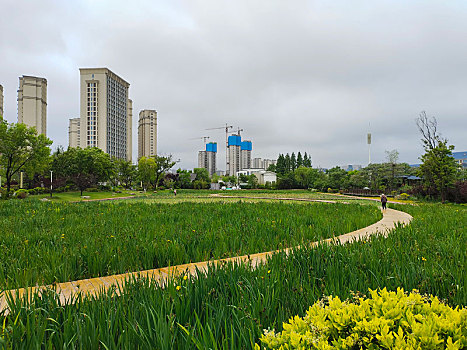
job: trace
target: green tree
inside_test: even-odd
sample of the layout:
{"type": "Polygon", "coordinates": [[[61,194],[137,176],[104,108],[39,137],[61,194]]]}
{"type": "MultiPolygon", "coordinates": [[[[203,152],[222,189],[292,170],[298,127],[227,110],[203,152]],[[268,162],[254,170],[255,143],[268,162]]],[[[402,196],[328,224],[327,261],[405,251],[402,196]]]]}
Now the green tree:
{"type": "Polygon", "coordinates": [[[295,173],[289,172],[285,174],[277,177],[277,188],[280,189],[291,189],[296,188],[297,185],[294,174],[295,173]]]}
{"type": "Polygon", "coordinates": [[[250,188],[254,189],[258,188],[258,183],[259,185],[258,179],[255,174],[250,174],[252,175],[248,176],[248,180],[247,182],[250,188]]]}
{"type": "Polygon", "coordinates": [[[292,152],[292,154],[290,158],[290,171],[294,172],[293,171],[297,168],[297,162],[296,157],[294,152],[292,152]]]}
{"type": "Polygon", "coordinates": [[[208,189],[209,187],[209,182],[207,182],[203,180],[195,180],[193,183],[193,188],[196,189],[208,189]]]}
{"type": "Polygon", "coordinates": [[[300,151],[299,151],[297,155],[297,160],[296,167],[298,168],[304,165],[303,162],[303,158],[300,151]]]}
{"type": "Polygon", "coordinates": [[[213,174],[211,178],[211,183],[218,183],[218,181],[220,178],[220,176],[218,174],[214,173],[213,174]]]}
{"type": "Polygon", "coordinates": [[[276,168],[276,170],[277,174],[282,175],[286,173],[286,165],[285,158],[283,154],[279,154],[277,161],[276,168]]]}
{"type": "Polygon", "coordinates": [[[308,156],[306,152],[305,152],[304,156],[303,165],[306,167],[312,167],[311,158],[311,156],[308,156]]]}
{"type": "Polygon", "coordinates": [[[269,171],[273,172],[277,172],[277,169],[276,164],[270,164],[266,170],[269,171]]]}
{"type": "Polygon", "coordinates": [[[66,171],[69,165],[70,161],[69,157],[64,156],[65,151],[62,146],[58,146],[56,150],[51,157],[51,163],[50,167],[53,172],[53,185],[55,188],[60,187],[65,185],[68,179],[66,171]]]}
{"type": "Polygon", "coordinates": [[[183,170],[180,168],[177,170],[178,178],[176,185],[180,188],[186,189],[191,188],[193,188],[193,185],[191,179],[191,171],[185,170],[183,170]]]}
{"type": "Polygon", "coordinates": [[[114,159],[114,168],[115,176],[119,183],[124,185],[125,188],[130,188],[137,175],[137,166],[133,165],[131,161],[129,161],[122,159],[114,159]]]}
{"type": "Polygon", "coordinates": [[[176,162],[172,160],[172,155],[165,156],[161,156],[155,155],[150,157],[154,160],[155,166],[153,169],[154,175],[153,174],[154,188],[157,190],[160,181],[165,173],[173,167],[176,163],[176,162]]]}
{"type": "Polygon", "coordinates": [[[238,180],[236,176],[232,175],[233,176],[223,176],[222,179],[225,184],[227,184],[229,183],[233,185],[236,185],[238,180]]]}
{"type": "Polygon", "coordinates": [[[396,185],[396,170],[397,164],[399,157],[399,152],[396,150],[389,151],[385,150],[387,161],[391,169],[390,187],[391,189],[395,189],[396,185]]]}
{"type": "Polygon", "coordinates": [[[172,160],[172,156],[159,156],[155,155],[150,157],[141,157],[138,162],[138,176],[143,185],[143,188],[146,190],[151,183],[156,190],[157,190],[159,183],[163,179],[163,175],[174,166],[176,162],[172,160]]]}
{"type": "Polygon", "coordinates": [[[346,171],[338,167],[334,167],[334,168],[328,170],[327,173],[329,184],[330,187],[334,189],[343,189],[347,188],[349,184],[349,180],[348,179],[349,177],[346,171]]]}
{"type": "Polygon", "coordinates": [[[155,175],[156,163],[154,159],[155,158],[149,157],[150,158],[145,157],[141,157],[138,161],[138,176],[141,182],[142,182],[142,186],[144,190],[147,190],[148,186],[153,183],[155,179],[155,175]]]}
{"type": "Polygon", "coordinates": [[[322,191],[328,190],[326,189],[329,188],[329,180],[328,175],[321,171],[318,171],[317,174],[317,178],[316,178],[314,183],[314,187],[322,191]]]}
{"type": "Polygon", "coordinates": [[[446,201],[446,196],[449,188],[453,187],[455,181],[458,166],[455,160],[452,156],[453,145],[447,145],[448,141],[439,135],[437,129],[437,121],[435,117],[428,118],[425,112],[422,112],[417,120],[417,125],[422,137],[422,141],[425,148],[425,154],[421,157],[422,163],[419,169],[419,175],[423,178],[423,182],[426,188],[430,188],[440,195],[442,202],[446,201]]]}
{"type": "Polygon", "coordinates": [[[285,157],[285,174],[290,173],[291,169],[291,158],[289,154],[287,153],[285,157]]]}
{"type": "Polygon", "coordinates": [[[357,188],[361,189],[367,186],[368,186],[368,178],[365,173],[366,172],[355,170],[348,172],[349,178],[349,186],[353,188],[357,188]]]}
{"type": "Polygon", "coordinates": [[[110,180],[113,170],[112,162],[110,156],[98,148],[93,147],[91,148],[70,148],[61,154],[59,163],[63,164],[64,168],[60,171],[57,169],[55,170],[63,174],[80,190],[80,194],[83,195],[83,191],[87,188],[97,184],[99,182],[105,182],[110,180]]]}
{"type": "Polygon", "coordinates": [[[295,170],[294,175],[297,184],[302,188],[308,189],[313,187],[315,182],[318,177],[318,171],[319,170],[302,166],[295,170]]]}
{"type": "Polygon", "coordinates": [[[7,187],[6,198],[10,195],[12,177],[27,167],[30,169],[43,167],[44,163],[47,163],[50,153],[49,146],[53,143],[44,134],[37,134],[36,128],[30,128],[23,124],[8,124],[5,120],[0,120],[0,165],[3,169],[5,174],[7,187]]]}
{"type": "Polygon", "coordinates": [[[431,149],[427,149],[425,154],[421,156],[422,163],[419,169],[419,175],[423,178],[423,182],[426,187],[434,189],[441,197],[442,202],[446,201],[446,196],[449,189],[454,185],[456,178],[458,165],[452,155],[452,151],[455,147],[451,145],[448,146],[446,140],[440,140],[437,145],[431,149]]]}
{"type": "Polygon", "coordinates": [[[196,174],[196,178],[195,180],[199,181],[203,181],[206,183],[210,183],[210,179],[209,174],[207,169],[203,168],[194,168],[192,172],[196,174]]]}
{"type": "Polygon", "coordinates": [[[239,183],[241,184],[248,183],[248,175],[244,174],[239,174],[238,179],[239,183]]]}

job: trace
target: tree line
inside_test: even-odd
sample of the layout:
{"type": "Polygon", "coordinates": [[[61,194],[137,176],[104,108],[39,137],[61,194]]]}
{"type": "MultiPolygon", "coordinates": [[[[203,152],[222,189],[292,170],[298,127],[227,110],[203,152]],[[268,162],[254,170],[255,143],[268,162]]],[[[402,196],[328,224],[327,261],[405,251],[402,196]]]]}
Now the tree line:
{"type": "Polygon", "coordinates": [[[37,134],[36,128],[30,128],[23,124],[9,123],[1,119],[0,124],[0,176],[3,180],[0,189],[3,198],[8,198],[12,195],[13,189],[17,189],[21,177],[23,181],[23,187],[29,189],[35,189],[39,192],[45,192],[52,186],[57,190],[66,190],[73,189],[78,190],[82,193],[88,188],[101,186],[107,188],[118,186],[128,188],[142,184],[145,189],[149,187],[157,189],[163,182],[167,171],[174,166],[176,162],[172,160],[172,156],[155,156],[147,158],[142,157],[137,166],[126,160],[113,158],[98,148],[69,148],[65,150],[60,146],[52,155],[50,147],[52,141],[42,134],[37,134]]]}
{"type": "MultiPolygon", "coordinates": [[[[5,121],[0,121],[0,180],[3,185],[0,189],[1,198],[8,198],[19,188],[20,176],[23,180],[23,188],[35,193],[46,193],[53,186],[54,191],[60,191],[79,190],[82,196],[85,190],[94,188],[109,189],[118,187],[141,190],[156,190],[162,187],[167,188],[205,189],[210,188],[210,183],[221,180],[227,183],[236,184],[239,180],[234,176],[220,178],[216,173],[211,177],[206,169],[196,167],[193,171],[178,169],[175,173],[169,172],[176,164],[171,155],[165,156],[156,155],[149,157],[140,157],[137,166],[126,160],[113,158],[98,148],[57,148],[52,154],[50,147],[52,141],[42,134],[37,134],[35,128],[30,128],[23,124],[9,124],[5,121]]],[[[258,183],[248,177],[245,181],[252,183],[253,188],[258,183]]]]}
{"type": "Polygon", "coordinates": [[[311,163],[311,156],[305,154],[302,160],[300,151],[296,158],[294,153],[278,156],[276,165],[269,170],[276,171],[278,178],[275,188],[282,189],[315,189],[321,191],[347,191],[352,193],[351,189],[367,189],[374,192],[400,193],[405,192],[423,197],[460,202],[467,202],[467,169],[459,166],[452,155],[454,145],[448,145],[448,141],[439,134],[436,118],[427,116],[425,112],[421,112],[416,122],[426,152],[420,157],[421,163],[418,168],[412,167],[406,163],[398,163],[399,154],[396,150],[386,151],[386,162],[371,164],[359,170],[347,171],[337,167],[328,170],[312,168],[311,163]]]}
{"type": "Polygon", "coordinates": [[[293,151],[290,156],[288,152],[284,157],[284,154],[279,154],[276,164],[271,165],[267,170],[273,171],[280,175],[288,173],[292,171],[292,172],[301,167],[312,168],[312,162],[311,157],[305,152],[303,158],[300,150],[297,155],[297,157],[293,151]]]}
{"type": "MultiPolygon", "coordinates": [[[[119,186],[138,189],[181,188],[205,189],[210,187],[210,183],[221,181],[227,184],[241,183],[251,188],[259,188],[258,181],[254,175],[220,177],[215,174],[210,177],[206,169],[196,168],[192,171],[179,169],[174,173],[167,172],[177,163],[169,156],[153,156],[140,158],[137,165],[123,159],[114,159],[98,148],[58,148],[52,155],[50,148],[52,141],[48,138],[23,124],[8,124],[5,120],[0,120],[0,177],[3,185],[0,190],[3,199],[11,196],[13,184],[17,183],[22,172],[24,187],[44,191],[50,187],[53,174],[53,188],[64,190],[78,189],[81,193],[88,188],[101,186],[107,188],[119,186]]],[[[346,171],[338,167],[326,170],[313,168],[311,156],[306,153],[279,154],[276,165],[271,165],[268,170],[277,172],[277,182],[271,187],[278,189],[313,189],[333,192],[354,189],[366,189],[383,192],[405,192],[427,197],[460,202],[467,202],[466,169],[459,167],[452,155],[453,146],[438,133],[436,119],[427,117],[423,111],[417,120],[417,125],[421,134],[425,152],[420,158],[422,162],[418,169],[411,167],[406,163],[398,163],[398,154],[397,150],[387,151],[387,161],[379,164],[371,164],[360,170],[346,171]],[[417,175],[422,179],[410,183],[406,177],[417,175]]]]}

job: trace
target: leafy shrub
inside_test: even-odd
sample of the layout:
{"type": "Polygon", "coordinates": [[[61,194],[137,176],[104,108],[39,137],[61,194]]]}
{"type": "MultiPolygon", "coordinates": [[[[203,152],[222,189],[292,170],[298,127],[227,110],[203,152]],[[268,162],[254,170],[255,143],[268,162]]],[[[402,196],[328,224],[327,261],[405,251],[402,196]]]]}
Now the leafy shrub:
{"type": "MultiPolygon", "coordinates": [[[[396,292],[388,292],[385,288],[379,291],[370,289],[371,298],[366,299],[360,298],[342,302],[338,297],[321,300],[311,306],[303,318],[296,316],[290,319],[289,323],[285,323],[283,332],[266,331],[260,340],[268,349],[376,349],[380,348],[397,349],[436,349],[440,348],[459,349],[467,347],[467,309],[452,308],[442,303],[435,297],[425,297],[415,291],[409,294],[399,288],[396,292]]],[[[260,349],[260,345],[256,345],[256,349],[260,349]]]]}
{"type": "Polygon", "coordinates": [[[86,192],[99,192],[98,188],[88,188],[87,187],[86,192]]]}
{"type": "Polygon", "coordinates": [[[16,198],[23,199],[27,197],[28,193],[28,191],[24,189],[20,189],[15,192],[15,194],[16,198]]]}
{"type": "Polygon", "coordinates": [[[399,196],[399,198],[403,200],[407,200],[410,196],[409,194],[405,193],[401,193],[399,196]]]}
{"type": "Polygon", "coordinates": [[[453,188],[449,189],[447,195],[447,199],[452,202],[459,203],[467,203],[467,181],[458,181],[460,182],[456,182],[453,188]]]}
{"type": "Polygon", "coordinates": [[[37,188],[29,189],[28,192],[30,195],[34,195],[43,194],[49,191],[49,189],[42,187],[35,187],[37,188]]]}
{"type": "Polygon", "coordinates": [[[411,186],[407,184],[404,185],[399,188],[399,191],[402,193],[407,193],[412,190],[412,186],[411,186]]]}

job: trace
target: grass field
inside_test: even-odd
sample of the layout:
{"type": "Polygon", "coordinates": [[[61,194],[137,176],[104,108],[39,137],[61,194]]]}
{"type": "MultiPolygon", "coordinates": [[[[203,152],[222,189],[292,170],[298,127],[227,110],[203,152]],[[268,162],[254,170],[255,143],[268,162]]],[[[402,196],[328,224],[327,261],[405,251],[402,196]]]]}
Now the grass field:
{"type": "MultiPolygon", "coordinates": [[[[31,199],[39,199],[46,198],[51,201],[58,202],[70,202],[83,201],[91,199],[92,200],[125,197],[130,196],[134,193],[135,197],[144,196],[145,194],[140,192],[134,191],[123,190],[120,194],[112,191],[87,192],[83,192],[83,196],[90,198],[82,198],[81,193],[79,192],[67,192],[53,193],[52,197],[48,194],[36,195],[29,198],[31,199]]],[[[148,193],[147,196],[152,195],[148,193]]]]}
{"type": "Polygon", "coordinates": [[[185,349],[189,348],[236,349],[250,348],[257,342],[264,329],[273,328],[280,331],[284,322],[294,315],[303,316],[307,307],[325,295],[337,295],[344,299],[359,293],[364,294],[369,290],[386,287],[392,291],[401,286],[407,290],[415,289],[438,296],[450,305],[467,306],[467,291],[465,266],[467,239],[467,209],[462,206],[434,204],[425,204],[417,206],[401,206],[397,208],[408,212],[415,218],[409,226],[398,228],[386,238],[381,236],[344,246],[321,246],[315,249],[302,248],[287,257],[278,253],[265,265],[253,270],[247,266],[224,266],[212,270],[203,278],[180,278],[173,281],[163,290],[144,279],[126,285],[120,297],[110,296],[97,299],[87,298],[76,304],[63,307],[52,293],[29,305],[23,301],[11,306],[11,314],[0,319],[4,326],[0,333],[6,348],[104,348],[185,349]]]}
{"type": "Polygon", "coordinates": [[[227,200],[187,197],[172,198],[162,194],[142,201],[137,199],[121,201],[78,203],[58,203],[33,200],[3,202],[0,206],[0,288],[7,289],[46,284],[148,269],[191,262],[235,256],[284,248],[341,234],[370,225],[381,218],[381,212],[374,206],[316,203],[306,205],[293,203],[251,202],[242,202],[237,199],[227,200]]]}

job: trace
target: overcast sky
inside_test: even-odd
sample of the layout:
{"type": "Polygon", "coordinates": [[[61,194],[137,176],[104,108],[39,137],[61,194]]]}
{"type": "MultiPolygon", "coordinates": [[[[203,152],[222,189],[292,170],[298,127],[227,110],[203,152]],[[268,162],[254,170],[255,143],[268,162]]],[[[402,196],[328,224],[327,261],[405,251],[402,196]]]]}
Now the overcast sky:
{"type": "Polygon", "coordinates": [[[467,149],[467,1],[357,1],[296,1],[256,0],[156,1],[0,0],[0,84],[4,86],[5,117],[10,122],[17,122],[17,101],[18,77],[24,75],[44,76],[48,81],[48,135],[56,145],[68,146],[68,118],[79,117],[79,67],[107,67],[130,83],[130,97],[133,101],[133,155],[137,156],[137,120],[140,109],[158,110],[158,149],[160,154],[172,154],[183,169],[197,167],[197,152],[203,148],[203,135],[219,143],[218,168],[225,169],[225,132],[204,130],[229,124],[243,129],[242,138],[253,141],[253,157],[276,158],[279,153],[305,151],[312,155],[314,166],[331,167],[336,165],[368,163],[367,131],[373,134],[372,162],[385,162],[385,150],[398,149],[401,162],[417,163],[423,151],[415,121],[421,110],[437,118],[440,132],[461,152],[467,149]]]}

